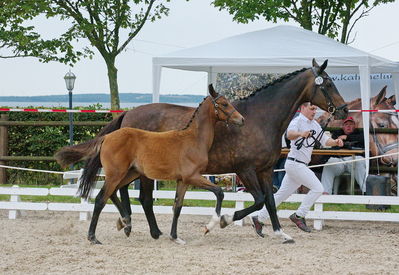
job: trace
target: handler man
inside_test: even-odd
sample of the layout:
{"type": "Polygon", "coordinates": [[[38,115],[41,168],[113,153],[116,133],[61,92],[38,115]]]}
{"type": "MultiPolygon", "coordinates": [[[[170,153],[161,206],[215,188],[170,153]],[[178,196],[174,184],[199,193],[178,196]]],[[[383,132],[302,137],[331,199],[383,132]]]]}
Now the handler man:
{"type": "MultiPolygon", "coordinates": [[[[311,232],[311,230],[306,224],[305,217],[307,213],[316,200],[320,197],[324,189],[321,183],[314,173],[307,166],[311,159],[313,148],[317,139],[324,146],[337,146],[342,147],[344,142],[340,139],[332,139],[322,133],[322,128],[314,119],[318,107],[308,102],[301,105],[299,116],[292,120],[287,129],[287,136],[291,143],[291,148],[285,164],[286,173],[283,179],[280,189],[274,195],[276,208],[302,185],[310,189],[297,211],[290,216],[291,221],[295,223],[297,227],[306,232],[311,232]]],[[[269,215],[265,206],[260,210],[258,215],[251,218],[255,231],[258,236],[263,237],[262,229],[269,215]]]]}

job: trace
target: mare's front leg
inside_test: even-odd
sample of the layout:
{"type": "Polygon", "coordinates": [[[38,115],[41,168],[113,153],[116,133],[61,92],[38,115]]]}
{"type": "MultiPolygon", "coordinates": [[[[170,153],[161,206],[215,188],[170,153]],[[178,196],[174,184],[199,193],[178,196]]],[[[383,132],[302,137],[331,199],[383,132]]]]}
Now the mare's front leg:
{"type": "Polygon", "coordinates": [[[218,224],[219,224],[221,220],[220,221],[221,208],[224,196],[223,190],[218,186],[212,183],[200,175],[195,175],[189,178],[185,178],[184,181],[185,183],[207,190],[213,192],[215,195],[217,200],[215,209],[215,213],[212,218],[211,220],[205,228],[205,234],[206,234],[218,224]]]}
{"type": "Polygon", "coordinates": [[[140,179],[140,194],[139,199],[142,206],[144,210],[150,229],[150,233],[153,239],[158,239],[162,233],[159,228],[157,224],[155,216],[153,210],[153,197],[154,181],[143,176],[141,176],[140,179]]]}
{"type": "Polygon", "coordinates": [[[235,212],[233,216],[227,214],[222,216],[220,223],[221,228],[223,228],[237,220],[240,220],[255,211],[259,210],[263,207],[264,203],[264,194],[259,183],[254,169],[248,169],[238,173],[240,179],[246,188],[247,191],[252,194],[254,200],[254,204],[244,209],[235,212]]]}
{"type": "Polygon", "coordinates": [[[178,218],[179,218],[183,203],[185,194],[187,190],[188,186],[188,185],[184,183],[180,180],[178,180],[177,183],[176,193],[174,202],[173,211],[173,219],[170,236],[171,240],[179,244],[185,244],[185,241],[177,237],[177,226],[178,218]]]}
{"type": "Polygon", "coordinates": [[[273,193],[272,178],[272,173],[274,172],[270,169],[266,171],[262,171],[258,173],[258,177],[261,187],[265,194],[265,205],[270,217],[274,233],[278,236],[282,237],[284,243],[292,243],[295,241],[288,234],[284,233],[279,222],[275,201],[273,193]]]}

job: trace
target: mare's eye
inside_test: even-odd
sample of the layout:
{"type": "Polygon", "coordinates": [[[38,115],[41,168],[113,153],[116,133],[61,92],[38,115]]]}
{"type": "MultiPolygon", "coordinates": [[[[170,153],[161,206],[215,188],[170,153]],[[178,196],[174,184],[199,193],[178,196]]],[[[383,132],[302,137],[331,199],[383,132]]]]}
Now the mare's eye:
{"type": "Polygon", "coordinates": [[[383,123],[377,123],[377,126],[380,128],[384,128],[387,126],[383,123]]]}
{"type": "Polygon", "coordinates": [[[228,104],[226,103],[222,103],[223,108],[224,107],[228,107],[228,104]]]}

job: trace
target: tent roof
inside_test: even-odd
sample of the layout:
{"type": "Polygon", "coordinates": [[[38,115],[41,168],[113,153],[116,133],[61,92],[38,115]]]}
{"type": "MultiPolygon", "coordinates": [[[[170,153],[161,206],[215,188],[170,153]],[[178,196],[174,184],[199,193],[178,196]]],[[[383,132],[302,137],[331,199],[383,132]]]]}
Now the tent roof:
{"type": "Polygon", "coordinates": [[[399,72],[399,64],[383,58],[376,56],[346,45],[320,34],[300,28],[292,26],[283,25],[267,29],[241,34],[200,46],[174,52],[153,58],[153,65],[158,66],[192,71],[221,72],[278,72],[283,73],[310,66],[313,57],[319,62],[323,62],[325,58],[329,60],[327,71],[334,73],[358,73],[358,65],[371,66],[371,72],[399,72]]]}

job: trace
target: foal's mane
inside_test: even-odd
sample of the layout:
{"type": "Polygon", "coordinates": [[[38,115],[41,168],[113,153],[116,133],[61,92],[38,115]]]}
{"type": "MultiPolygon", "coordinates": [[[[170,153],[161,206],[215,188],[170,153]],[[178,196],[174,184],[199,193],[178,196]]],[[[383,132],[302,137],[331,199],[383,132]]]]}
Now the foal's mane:
{"type": "Polygon", "coordinates": [[[269,83],[259,88],[253,92],[249,95],[245,97],[239,99],[240,101],[242,100],[246,100],[251,97],[255,96],[257,94],[261,91],[275,85],[275,84],[280,83],[292,77],[309,69],[310,68],[303,68],[296,71],[283,75],[269,83]]]}
{"type": "Polygon", "coordinates": [[[184,128],[180,129],[182,130],[186,130],[191,124],[195,117],[198,112],[199,109],[203,103],[204,103],[208,96],[204,98],[204,99],[198,106],[195,110],[189,121],[184,128]]]}

